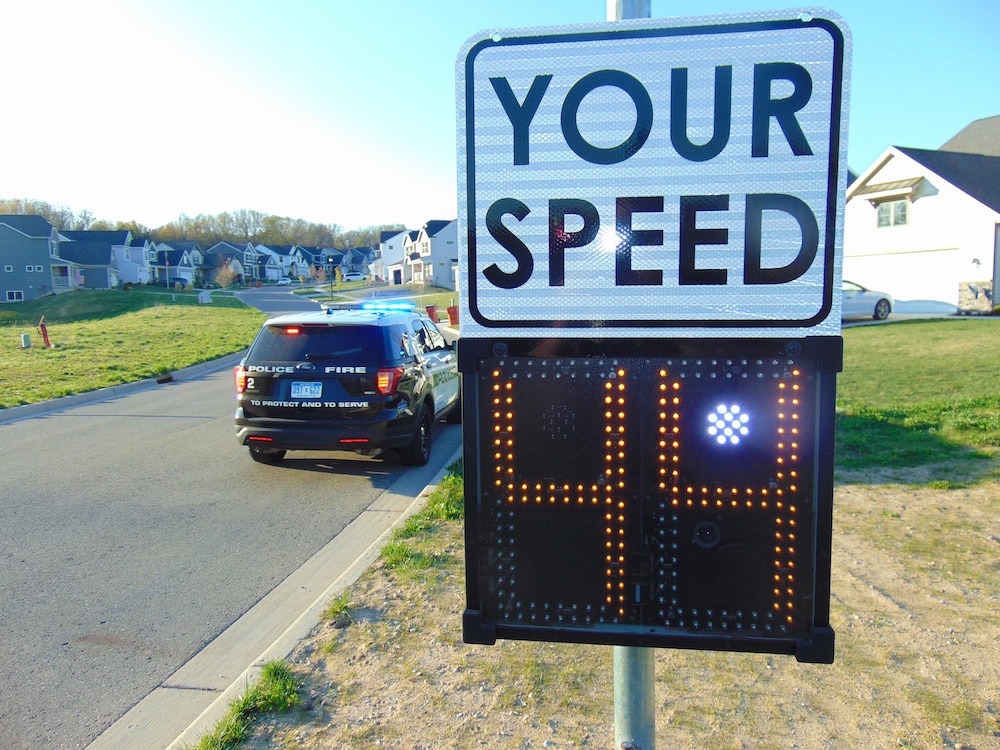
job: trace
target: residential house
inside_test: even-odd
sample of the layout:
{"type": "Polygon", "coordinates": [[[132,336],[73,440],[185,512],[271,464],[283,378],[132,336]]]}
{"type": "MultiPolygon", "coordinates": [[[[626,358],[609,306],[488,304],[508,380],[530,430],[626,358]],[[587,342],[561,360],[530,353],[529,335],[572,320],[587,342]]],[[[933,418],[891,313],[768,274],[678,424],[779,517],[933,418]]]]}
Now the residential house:
{"type": "Polygon", "coordinates": [[[337,268],[339,267],[343,270],[345,251],[340,249],[326,247],[321,250],[321,261],[325,270],[328,279],[333,278],[337,268]]]}
{"type": "Polygon", "coordinates": [[[343,260],[341,266],[344,273],[351,272],[361,273],[367,276],[370,274],[370,264],[374,257],[376,251],[370,247],[356,247],[345,251],[343,260]]]}
{"type": "Polygon", "coordinates": [[[69,289],[70,277],[69,266],[58,258],[58,232],[50,223],[40,216],[0,215],[0,302],[14,302],[31,300],[52,292],[58,284],[69,289]]]}
{"type": "Polygon", "coordinates": [[[246,279],[248,283],[269,281],[273,282],[278,280],[281,276],[281,267],[276,254],[259,248],[249,241],[243,251],[242,263],[246,279]]]}
{"type": "Polygon", "coordinates": [[[195,241],[172,241],[156,243],[156,259],[151,268],[155,282],[173,286],[177,283],[195,284],[195,269],[203,265],[204,257],[199,244],[195,241]]]}
{"type": "Polygon", "coordinates": [[[404,264],[404,250],[403,243],[408,233],[404,231],[394,231],[383,231],[380,236],[379,245],[370,265],[371,272],[376,281],[386,281],[391,285],[403,284],[404,264]]]}
{"type": "Polygon", "coordinates": [[[118,286],[121,280],[117,263],[111,244],[105,241],[79,241],[68,240],[60,242],[59,255],[62,260],[72,263],[75,276],[74,286],[87,289],[110,289],[118,286]]]}
{"type": "MultiPolygon", "coordinates": [[[[845,214],[843,278],[893,294],[899,310],[922,308],[969,312],[989,312],[997,303],[994,294],[1000,274],[1000,155],[890,147],[848,187],[845,214]]],[[[993,146],[1000,146],[1000,118],[988,118],[994,122],[993,146]]]]}
{"type": "Polygon", "coordinates": [[[246,272],[242,261],[244,249],[232,243],[224,242],[218,242],[203,253],[203,261],[198,276],[198,280],[202,285],[209,282],[219,282],[218,276],[221,269],[225,269],[232,274],[230,281],[237,284],[243,284],[246,277],[246,272]]]}
{"type": "Polygon", "coordinates": [[[270,254],[274,259],[279,271],[278,278],[285,277],[298,278],[302,276],[308,277],[310,273],[310,262],[305,256],[301,249],[296,245],[266,245],[259,243],[255,246],[257,252],[270,254]]]}
{"type": "MultiPolygon", "coordinates": [[[[130,230],[60,230],[61,239],[76,242],[85,242],[106,243],[110,245],[113,257],[112,264],[119,283],[143,284],[150,280],[150,257],[148,241],[134,239],[130,230]]],[[[91,284],[88,282],[82,285],[90,288],[91,284]]]]}
{"type": "Polygon", "coordinates": [[[433,220],[427,222],[415,235],[409,234],[404,238],[405,263],[410,270],[404,273],[404,281],[429,284],[448,289],[456,289],[455,272],[458,263],[457,234],[457,220],[433,220]]]}

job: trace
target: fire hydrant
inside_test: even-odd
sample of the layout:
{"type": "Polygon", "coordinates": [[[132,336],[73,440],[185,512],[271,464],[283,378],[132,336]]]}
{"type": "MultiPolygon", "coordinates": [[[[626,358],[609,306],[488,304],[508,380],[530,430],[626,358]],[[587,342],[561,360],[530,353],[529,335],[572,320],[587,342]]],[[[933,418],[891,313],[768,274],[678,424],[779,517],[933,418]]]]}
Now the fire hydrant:
{"type": "Polygon", "coordinates": [[[47,327],[44,316],[42,315],[36,328],[42,337],[44,346],[47,348],[51,348],[47,327]]]}

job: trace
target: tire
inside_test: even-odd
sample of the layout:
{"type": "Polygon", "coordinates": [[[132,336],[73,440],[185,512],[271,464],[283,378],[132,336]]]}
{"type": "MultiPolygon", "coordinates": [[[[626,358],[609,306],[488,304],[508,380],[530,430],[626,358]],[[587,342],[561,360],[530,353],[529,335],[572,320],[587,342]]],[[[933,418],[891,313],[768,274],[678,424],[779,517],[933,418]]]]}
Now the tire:
{"type": "Polygon", "coordinates": [[[417,416],[417,428],[412,442],[399,450],[400,459],[404,464],[412,466],[423,466],[429,461],[431,450],[431,419],[425,406],[422,406],[417,416]]]}
{"type": "Polygon", "coordinates": [[[250,446],[249,451],[250,457],[256,462],[268,465],[274,465],[282,461],[286,454],[286,450],[281,450],[269,449],[256,446],[250,446]]]}
{"type": "Polygon", "coordinates": [[[891,306],[887,299],[880,299],[874,308],[873,317],[874,320],[885,320],[889,315],[891,311],[891,306]]]}

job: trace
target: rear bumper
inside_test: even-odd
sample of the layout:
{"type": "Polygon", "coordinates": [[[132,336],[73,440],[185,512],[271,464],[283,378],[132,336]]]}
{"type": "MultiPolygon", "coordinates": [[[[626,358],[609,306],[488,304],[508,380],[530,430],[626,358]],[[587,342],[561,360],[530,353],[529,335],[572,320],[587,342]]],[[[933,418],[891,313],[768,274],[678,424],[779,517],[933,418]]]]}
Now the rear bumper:
{"type": "Polygon", "coordinates": [[[241,408],[236,412],[237,440],[241,445],[256,445],[277,450],[352,450],[356,451],[385,450],[402,447],[411,443],[417,423],[413,417],[397,417],[390,411],[392,418],[372,420],[357,423],[316,421],[303,422],[265,418],[248,419],[243,416],[241,408]]]}

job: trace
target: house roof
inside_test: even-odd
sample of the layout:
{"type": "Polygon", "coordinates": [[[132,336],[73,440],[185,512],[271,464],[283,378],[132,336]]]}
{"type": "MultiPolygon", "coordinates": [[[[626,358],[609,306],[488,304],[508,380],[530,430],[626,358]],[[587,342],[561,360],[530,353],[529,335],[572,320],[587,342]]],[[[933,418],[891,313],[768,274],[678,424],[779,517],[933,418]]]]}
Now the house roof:
{"type": "Polygon", "coordinates": [[[186,250],[179,249],[175,249],[168,245],[160,244],[157,250],[157,263],[161,264],[165,262],[171,266],[177,267],[182,265],[182,261],[188,261],[183,265],[190,268],[190,261],[186,250]]]}
{"type": "Polygon", "coordinates": [[[197,241],[175,240],[176,241],[162,242],[157,243],[157,249],[162,252],[166,247],[174,251],[189,252],[195,250],[201,251],[201,247],[197,241]]]}
{"type": "Polygon", "coordinates": [[[34,215],[11,215],[0,215],[0,224],[5,224],[27,236],[32,237],[40,237],[49,238],[54,227],[47,220],[40,216],[34,215]]]}
{"type": "Polygon", "coordinates": [[[993,156],[1000,156],[1000,115],[973,121],[940,147],[942,151],[959,152],[993,156]]]}
{"type": "Polygon", "coordinates": [[[947,151],[914,149],[898,147],[897,150],[920,164],[957,187],[967,194],[993,210],[1000,212],[1000,156],[995,156],[947,151]]]}
{"type": "Polygon", "coordinates": [[[246,248],[246,245],[238,245],[234,243],[226,241],[219,241],[206,250],[206,254],[217,253],[221,253],[225,254],[232,253],[243,253],[246,248]]]}
{"type": "Polygon", "coordinates": [[[256,247],[258,249],[263,248],[277,254],[285,256],[290,256],[294,251],[298,249],[298,246],[294,245],[276,245],[259,243],[256,247]]]}
{"type": "Polygon", "coordinates": [[[397,236],[406,234],[406,230],[383,230],[380,234],[380,243],[383,243],[392,238],[397,236]]]}
{"type": "Polygon", "coordinates": [[[453,220],[432,220],[427,222],[424,227],[429,237],[435,237],[439,232],[447,226],[452,223],[453,220]]]}
{"type": "Polygon", "coordinates": [[[59,254],[62,259],[81,265],[92,266],[107,266],[111,264],[112,256],[112,243],[96,241],[91,242],[79,241],[72,241],[64,243],[60,243],[59,254]]]}
{"type": "Polygon", "coordinates": [[[129,230],[61,230],[59,235],[68,240],[80,242],[105,242],[112,245],[128,245],[129,235],[129,230]]]}

